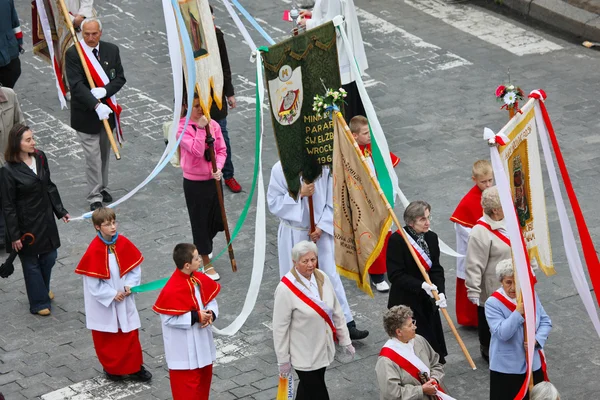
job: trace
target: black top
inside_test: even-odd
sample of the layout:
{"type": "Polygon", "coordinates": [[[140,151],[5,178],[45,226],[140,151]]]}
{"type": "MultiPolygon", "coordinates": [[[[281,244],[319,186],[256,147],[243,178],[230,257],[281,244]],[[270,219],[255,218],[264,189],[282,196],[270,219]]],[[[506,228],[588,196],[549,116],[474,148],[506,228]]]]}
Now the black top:
{"type": "MultiPolygon", "coordinates": [[[[103,132],[103,123],[99,119],[95,111],[98,100],[93,96],[75,46],[73,46],[66,51],[66,70],[71,93],[71,127],[78,131],[90,134],[95,134],[103,132]]],[[[106,97],[101,101],[106,104],[106,100],[118,92],[124,85],[126,81],[121,63],[119,47],[109,42],[99,41],[99,57],[102,68],[106,73],[109,79],[109,83],[103,87],[108,91],[106,97]]],[[[108,119],[111,128],[115,128],[115,120],[113,113],[108,119]]]]}
{"type": "Polygon", "coordinates": [[[23,246],[22,253],[35,254],[42,254],[60,247],[60,241],[55,218],[63,218],[68,212],[64,208],[56,185],[51,180],[47,158],[42,151],[37,150],[33,155],[36,161],[37,175],[23,162],[15,163],[6,163],[0,170],[0,191],[2,202],[2,209],[6,223],[5,240],[7,252],[11,251],[13,241],[19,240],[24,233],[32,233],[36,239],[32,246],[23,246]]]}
{"type": "Polygon", "coordinates": [[[222,103],[223,107],[220,111],[214,102],[210,111],[211,118],[217,120],[221,120],[226,118],[228,113],[227,108],[228,108],[227,101],[228,97],[234,96],[234,88],[232,82],[232,74],[223,32],[218,28],[215,27],[221,62],[223,73],[223,83],[224,81],[222,103]]]}

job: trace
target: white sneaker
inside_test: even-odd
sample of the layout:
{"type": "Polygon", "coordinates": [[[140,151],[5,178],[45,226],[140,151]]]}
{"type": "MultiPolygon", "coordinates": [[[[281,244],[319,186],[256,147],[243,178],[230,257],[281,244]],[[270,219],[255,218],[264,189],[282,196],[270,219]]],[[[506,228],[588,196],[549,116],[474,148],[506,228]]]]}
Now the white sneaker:
{"type": "Polygon", "coordinates": [[[212,251],[208,256],[210,260],[211,258],[212,260],[213,255],[212,251]]]}
{"type": "Polygon", "coordinates": [[[384,293],[389,291],[390,290],[390,286],[385,280],[379,283],[374,283],[374,287],[375,286],[377,291],[380,292],[384,293]]]}

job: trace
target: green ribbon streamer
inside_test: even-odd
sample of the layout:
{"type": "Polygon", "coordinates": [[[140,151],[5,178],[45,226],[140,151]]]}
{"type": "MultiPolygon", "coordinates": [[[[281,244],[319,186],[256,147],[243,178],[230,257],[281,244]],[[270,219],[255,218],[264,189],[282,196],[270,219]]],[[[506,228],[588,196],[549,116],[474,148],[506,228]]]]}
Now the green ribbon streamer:
{"type": "MultiPolygon", "coordinates": [[[[244,224],[247,218],[248,212],[252,203],[257,184],[259,168],[258,162],[260,149],[259,145],[261,132],[260,131],[260,117],[258,89],[257,86],[255,97],[256,95],[256,106],[255,141],[255,160],[252,183],[252,186],[244,207],[233,231],[231,235],[231,239],[227,246],[222,250],[212,259],[210,264],[204,267],[206,268],[221,257],[224,253],[228,251],[228,246],[233,243],[244,224]]],[[[165,285],[169,278],[162,278],[148,283],[137,286],[131,288],[131,292],[136,293],[140,293],[162,289],[165,285]]],[[[258,77],[256,77],[256,81],[258,82],[258,77]]]]}
{"type": "Polygon", "coordinates": [[[380,149],[369,125],[371,132],[371,146],[373,163],[377,174],[377,178],[387,200],[393,209],[395,200],[394,198],[392,181],[386,166],[380,149]]]}

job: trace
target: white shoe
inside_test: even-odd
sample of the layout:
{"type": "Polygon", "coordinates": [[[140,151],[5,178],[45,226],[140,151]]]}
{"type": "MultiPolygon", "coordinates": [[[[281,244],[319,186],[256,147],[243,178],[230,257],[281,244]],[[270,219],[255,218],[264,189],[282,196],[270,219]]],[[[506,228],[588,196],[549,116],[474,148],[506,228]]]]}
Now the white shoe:
{"type": "Polygon", "coordinates": [[[390,286],[385,280],[379,283],[374,283],[374,287],[375,286],[377,291],[380,292],[384,293],[389,291],[390,290],[390,286]]]}
{"type": "Polygon", "coordinates": [[[211,258],[212,260],[213,255],[212,251],[208,256],[210,260],[211,258]]]}
{"type": "Polygon", "coordinates": [[[209,277],[214,281],[216,281],[220,280],[220,275],[217,273],[212,274],[208,274],[207,271],[212,270],[214,271],[214,268],[212,267],[207,268],[209,269],[204,270],[205,275],[209,277]]]}

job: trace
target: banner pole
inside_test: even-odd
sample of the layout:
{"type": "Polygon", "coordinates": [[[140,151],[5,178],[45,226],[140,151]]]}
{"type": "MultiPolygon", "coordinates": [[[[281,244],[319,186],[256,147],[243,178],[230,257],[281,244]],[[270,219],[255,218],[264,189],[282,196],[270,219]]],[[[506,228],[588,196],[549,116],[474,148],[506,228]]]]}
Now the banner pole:
{"type": "MultiPolygon", "coordinates": [[[[405,234],[404,230],[381,188],[378,181],[371,174],[370,178],[372,183],[378,191],[382,200],[386,206],[390,215],[391,216],[408,248],[424,279],[430,286],[432,283],[427,272],[421,263],[408,239],[405,234]]],[[[476,366],[472,359],[453,322],[445,308],[440,308],[440,309],[466,358],[471,368],[475,370],[476,366]]],[[[351,134],[347,125],[340,111],[335,111],[335,116],[344,128],[344,133],[350,140],[351,134]]],[[[431,291],[436,301],[440,299],[437,291],[431,291]]],[[[355,144],[355,150],[357,150],[357,155],[360,151],[355,144]]]]}
{"type": "MultiPolygon", "coordinates": [[[[227,218],[225,210],[221,180],[215,180],[215,184],[217,189],[217,193],[226,239],[228,246],[228,252],[231,263],[232,271],[237,273],[237,266],[231,241],[231,235],[229,230],[227,218]]],[[[212,168],[213,173],[217,171],[216,156],[215,157],[214,144],[215,140],[210,131],[210,117],[209,122],[205,127],[206,135],[206,143],[208,144],[212,168]]]]}
{"type": "MultiPolygon", "coordinates": [[[[77,52],[89,85],[91,89],[96,88],[83,54],[78,38],[75,32],[71,21],[69,17],[69,13],[63,0],[56,0],[57,4],[69,31],[73,39],[73,42],[77,52]]],[[[102,120],[103,124],[111,146],[117,160],[122,159],[118,149],[111,129],[108,120],[102,120]]],[[[97,103],[101,103],[100,98],[97,103]]]]}

